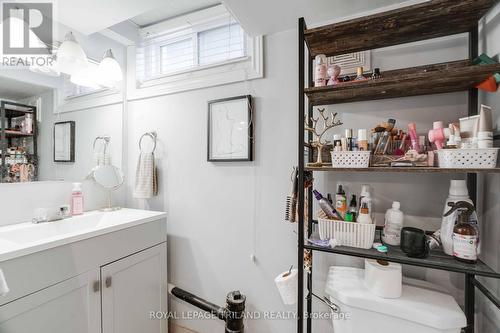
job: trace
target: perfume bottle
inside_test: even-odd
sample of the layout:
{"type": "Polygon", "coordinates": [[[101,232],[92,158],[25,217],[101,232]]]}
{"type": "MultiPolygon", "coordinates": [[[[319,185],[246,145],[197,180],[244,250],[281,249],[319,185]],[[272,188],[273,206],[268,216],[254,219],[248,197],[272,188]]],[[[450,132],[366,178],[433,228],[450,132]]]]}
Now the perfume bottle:
{"type": "Polygon", "coordinates": [[[366,79],[368,78],[364,77],[363,72],[363,67],[358,67],[357,70],[357,74],[354,80],[357,81],[361,81],[368,80],[366,79]]]}
{"type": "Polygon", "coordinates": [[[373,80],[381,78],[380,69],[381,68],[374,68],[373,72],[371,76],[372,81],[373,80]]]}

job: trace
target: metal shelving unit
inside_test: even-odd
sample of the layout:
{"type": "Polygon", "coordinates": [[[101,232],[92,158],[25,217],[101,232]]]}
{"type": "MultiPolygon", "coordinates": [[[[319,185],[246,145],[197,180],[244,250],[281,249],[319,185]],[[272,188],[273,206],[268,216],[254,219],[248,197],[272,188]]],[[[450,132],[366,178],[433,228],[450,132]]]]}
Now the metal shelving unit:
{"type": "MultiPolygon", "coordinates": [[[[473,265],[461,263],[439,251],[432,251],[427,259],[409,258],[397,248],[391,248],[385,255],[376,251],[345,247],[326,248],[310,244],[307,239],[311,237],[314,223],[312,216],[312,190],[308,189],[308,219],[305,221],[306,191],[303,185],[305,172],[341,172],[458,173],[466,173],[471,199],[476,203],[477,193],[477,173],[499,173],[500,169],[444,169],[432,167],[406,168],[372,167],[365,169],[354,169],[314,168],[306,167],[305,151],[312,161],[311,147],[305,142],[306,136],[304,123],[305,115],[309,120],[313,113],[313,106],[377,99],[425,95],[458,91],[469,91],[468,112],[470,116],[478,113],[478,92],[475,86],[500,69],[500,65],[481,66],[472,64],[471,60],[478,56],[478,22],[498,0],[434,0],[427,2],[382,13],[308,30],[303,17],[298,20],[299,99],[298,104],[298,253],[298,282],[297,333],[304,333],[304,321],[306,333],[312,333],[312,313],[313,285],[312,271],[307,273],[304,268],[304,258],[307,253],[313,265],[313,253],[318,251],[363,258],[382,259],[403,264],[455,272],[464,274],[465,284],[465,312],[467,319],[466,333],[474,333],[474,309],[476,288],[500,309],[500,301],[475,276],[500,279],[500,274],[481,261],[473,265]],[[426,66],[415,67],[387,72],[388,76],[374,82],[348,83],[332,87],[312,87],[313,59],[318,53],[330,56],[406,43],[461,33],[469,33],[469,58],[462,61],[426,66]]],[[[307,133],[308,142],[312,134],[307,133]]]]}
{"type": "Polygon", "coordinates": [[[7,173],[6,162],[7,148],[12,144],[12,140],[23,138],[31,140],[31,145],[32,152],[26,155],[27,160],[35,166],[35,171],[34,175],[36,179],[38,173],[37,144],[37,129],[36,107],[28,105],[2,100],[0,103],[0,149],[1,153],[0,160],[0,183],[4,182],[4,179],[7,173]],[[33,133],[23,133],[19,131],[11,130],[12,120],[15,118],[27,116],[25,115],[30,113],[33,123],[33,133]]]}

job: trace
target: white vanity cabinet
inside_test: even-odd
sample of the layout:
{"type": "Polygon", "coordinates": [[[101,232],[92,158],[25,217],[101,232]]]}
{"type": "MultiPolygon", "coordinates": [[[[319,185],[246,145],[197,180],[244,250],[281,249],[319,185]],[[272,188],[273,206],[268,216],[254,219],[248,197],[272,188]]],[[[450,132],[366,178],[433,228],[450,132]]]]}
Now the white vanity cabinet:
{"type": "Polygon", "coordinates": [[[0,297],[0,333],[167,333],[167,320],[150,319],[150,312],[167,312],[167,263],[166,224],[163,216],[159,216],[157,220],[151,220],[146,223],[96,236],[2,262],[0,264],[11,290],[6,296],[0,297]]]}
{"type": "Polygon", "coordinates": [[[86,333],[100,333],[100,297],[99,290],[94,291],[95,283],[99,281],[99,270],[82,274],[12,302],[0,307],[0,333],[21,333],[34,332],[47,333],[51,332],[86,333]]]}
{"type": "Polygon", "coordinates": [[[101,268],[102,304],[102,323],[103,333],[162,333],[166,331],[166,320],[150,319],[150,312],[165,311],[167,299],[166,267],[161,263],[166,262],[166,246],[163,244],[136,254],[105,266],[101,268]]]}

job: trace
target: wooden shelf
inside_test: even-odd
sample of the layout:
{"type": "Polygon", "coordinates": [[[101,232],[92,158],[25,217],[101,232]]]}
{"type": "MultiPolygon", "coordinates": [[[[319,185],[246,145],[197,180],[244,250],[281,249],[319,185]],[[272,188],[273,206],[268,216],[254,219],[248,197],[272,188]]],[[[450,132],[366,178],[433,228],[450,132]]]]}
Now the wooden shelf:
{"type": "Polygon", "coordinates": [[[495,73],[500,72],[500,64],[480,65],[472,65],[469,60],[464,60],[437,64],[382,72],[382,77],[376,80],[354,81],[343,83],[333,86],[305,88],[305,93],[313,105],[324,105],[393,98],[463,91],[473,88],[495,73]]]}
{"type": "Polygon", "coordinates": [[[9,109],[5,109],[5,116],[8,118],[12,118],[25,116],[27,114],[33,114],[33,110],[27,110],[9,109]]]}
{"type": "Polygon", "coordinates": [[[305,248],[310,250],[333,253],[357,257],[373,259],[381,259],[402,264],[424,267],[441,270],[472,274],[496,278],[500,278],[500,274],[494,271],[487,265],[483,262],[479,260],[476,264],[463,263],[446,254],[440,250],[432,250],[429,256],[423,259],[415,258],[410,258],[397,247],[389,246],[389,251],[386,253],[381,253],[374,249],[364,249],[340,246],[334,248],[318,246],[317,245],[305,244],[305,248]]]}
{"type": "Polygon", "coordinates": [[[309,171],[320,172],[384,172],[418,173],[500,173],[500,168],[489,169],[471,168],[466,169],[450,168],[428,167],[379,167],[357,168],[344,168],[322,167],[305,167],[305,170],[309,171]]]}
{"type": "Polygon", "coordinates": [[[5,130],[5,133],[6,137],[32,137],[35,135],[32,133],[23,133],[19,131],[7,130],[5,130]]]}
{"type": "Polygon", "coordinates": [[[379,48],[451,35],[468,32],[474,28],[480,19],[497,1],[493,0],[432,0],[427,2],[372,15],[311,29],[305,30],[305,37],[311,56],[322,54],[330,56],[379,48]]]}

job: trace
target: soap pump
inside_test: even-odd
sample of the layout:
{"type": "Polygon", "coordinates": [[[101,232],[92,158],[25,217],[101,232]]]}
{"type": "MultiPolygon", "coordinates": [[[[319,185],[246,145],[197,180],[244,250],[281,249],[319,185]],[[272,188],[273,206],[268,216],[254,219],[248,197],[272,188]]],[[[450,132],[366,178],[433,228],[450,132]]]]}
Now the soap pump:
{"type": "Polygon", "coordinates": [[[471,217],[475,210],[474,206],[470,203],[466,201],[457,201],[459,202],[447,204],[452,208],[443,216],[448,216],[452,214],[456,211],[458,212],[457,222],[453,230],[453,255],[457,260],[469,263],[475,263],[477,260],[479,240],[479,232],[475,225],[471,221],[471,217]]]}

